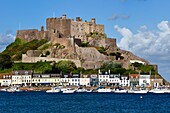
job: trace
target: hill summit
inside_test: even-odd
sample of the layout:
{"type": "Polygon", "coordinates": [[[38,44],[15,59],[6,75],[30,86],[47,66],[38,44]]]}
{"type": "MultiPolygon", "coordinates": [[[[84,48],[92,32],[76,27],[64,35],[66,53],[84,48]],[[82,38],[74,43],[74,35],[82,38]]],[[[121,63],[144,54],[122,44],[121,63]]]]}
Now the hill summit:
{"type": "Polygon", "coordinates": [[[83,21],[80,17],[76,17],[76,20],[72,19],[66,17],[66,15],[61,16],[63,17],[55,18],[47,18],[46,21],[46,31],[42,25],[40,32],[38,29],[20,30],[17,31],[17,35],[16,37],[26,41],[30,42],[34,40],[47,40],[47,42],[42,44],[42,45],[37,48],[30,50],[26,51],[22,56],[22,62],[29,63],[31,63],[41,61],[45,62],[48,61],[53,61],[57,62],[61,60],[68,60],[73,61],[76,65],[78,67],[82,67],[86,69],[97,69],[101,67],[104,63],[105,62],[109,61],[113,61],[121,64],[123,68],[128,68],[131,63],[138,62],[149,66],[149,62],[144,59],[141,58],[128,51],[122,50],[116,45],[116,39],[112,38],[108,38],[104,31],[104,25],[98,24],[96,24],[96,19],[92,17],[91,21],[83,21]]]}

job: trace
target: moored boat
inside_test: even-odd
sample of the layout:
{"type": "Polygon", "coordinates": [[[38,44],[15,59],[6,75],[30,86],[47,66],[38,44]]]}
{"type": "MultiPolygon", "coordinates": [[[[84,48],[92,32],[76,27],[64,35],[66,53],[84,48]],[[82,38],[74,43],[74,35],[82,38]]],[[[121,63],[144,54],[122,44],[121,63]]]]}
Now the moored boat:
{"type": "Polygon", "coordinates": [[[151,93],[170,93],[170,90],[169,89],[161,88],[156,88],[149,91],[151,93]]]}
{"type": "Polygon", "coordinates": [[[75,91],[79,93],[83,92],[87,92],[88,91],[84,88],[79,88],[75,91]]]}
{"type": "Polygon", "coordinates": [[[67,88],[67,89],[62,92],[65,93],[74,93],[75,91],[75,89],[69,88],[67,88]]]}
{"type": "Polygon", "coordinates": [[[109,89],[108,89],[104,87],[99,86],[101,87],[99,87],[96,89],[98,93],[99,92],[111,92],[113,90],[109,89]]]}
{"type": "Polygon", "coordinates": [[[120,88],[118,89],[117,89],[113,92],[116,93],[127,93],[127,90],[120,88]]]}
{"type": "Polygon", "coordinates": [[[60,88],[56,87],[52,87],[51,90],[47,90],[46,93],[58,93],[62,90],[60,88]]]}

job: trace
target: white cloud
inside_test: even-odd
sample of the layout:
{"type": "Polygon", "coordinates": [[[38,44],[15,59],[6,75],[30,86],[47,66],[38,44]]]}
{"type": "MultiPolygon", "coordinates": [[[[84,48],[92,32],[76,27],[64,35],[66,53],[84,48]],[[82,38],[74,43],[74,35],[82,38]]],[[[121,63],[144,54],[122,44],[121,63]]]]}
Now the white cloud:
{"type": "Polygon", "coordinates": [[[108,20],[112,21],[120,19],[125,19],[123,20],[130,18],[130,16],[125,14],[111,14],[113,15],[109,18],[108,19],[108,20]]]}
{"type": "MultiPolygon", "coordinates": [[[[169,72],[168,70],[164,70],[168,67],[170,67],[170,63],[169,65],[170,59],[170,55],[169,57],[170,49],[170,25],[168,21],[163,21],[159,23],[158,23],[156,31],[148,30],[147,26],[145,25],[140,27],[138,31],[137,29],[137,33],[134,33],[129,29],[125,27],[120,27],[117,25],[114,26],[115,30],[120,33],[120,34],[122,37],[118,45],[120,48],[134,52],[135,54],[140,56],[146,59],[151,61],[151,63],[155,63],[158,64],[161,73],[162,72],[165,74],[169,74],[165,72],[169,72]]],[[[166,79],[168,77],[168,79],[170,82],[170,76],[169,78],[167,75],[166,79]]]]}
{"type": "Polygon", "coordinates": [[[4,50],[6,47],[8,45],[14,41],[15,40],[15,36],[11,34],[5,34],[7,35],[0,34],[0,52],[4,50]]]}

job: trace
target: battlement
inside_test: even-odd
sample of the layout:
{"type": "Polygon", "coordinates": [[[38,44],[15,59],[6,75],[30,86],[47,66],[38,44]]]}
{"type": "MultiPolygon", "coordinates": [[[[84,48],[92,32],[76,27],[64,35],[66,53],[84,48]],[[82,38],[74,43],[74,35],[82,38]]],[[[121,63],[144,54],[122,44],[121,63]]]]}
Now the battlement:
{"type": "Polygon", "coordinates": [[[73,37],[83,40],[81,41],[86,41],[86,38],[85,33],[97,32],[105,34],[104,33],[104,25],[98,24],[96,24],[96,19],[94,18],[90,19],[92,20],[88,22],[82,20],[80,17],[76,17],[76,18],[75,22],[74,19],[67,18],[67,17],[65,14],[58,18],[47,18],[46,21],[46,29],[45,31],[43,26],[42,26],[40,31],[36,30],[38,29],[22,30],[18,30],[17,33],[17,37],[22,38],[28,41],[30,41],[34,39],[45,39],[49,40],[57,38],[68,38],[73,37]]]}

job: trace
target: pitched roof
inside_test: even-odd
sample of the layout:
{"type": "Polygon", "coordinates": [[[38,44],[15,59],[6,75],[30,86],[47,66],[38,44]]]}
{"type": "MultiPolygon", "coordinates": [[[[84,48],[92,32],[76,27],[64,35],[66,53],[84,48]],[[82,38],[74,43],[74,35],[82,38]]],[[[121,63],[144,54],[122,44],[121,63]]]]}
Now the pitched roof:
{"type": "Polygon", "coordinates": [[[129,76],[134,78],[139,77],[139,74],[130,74],[129,76]]]}

